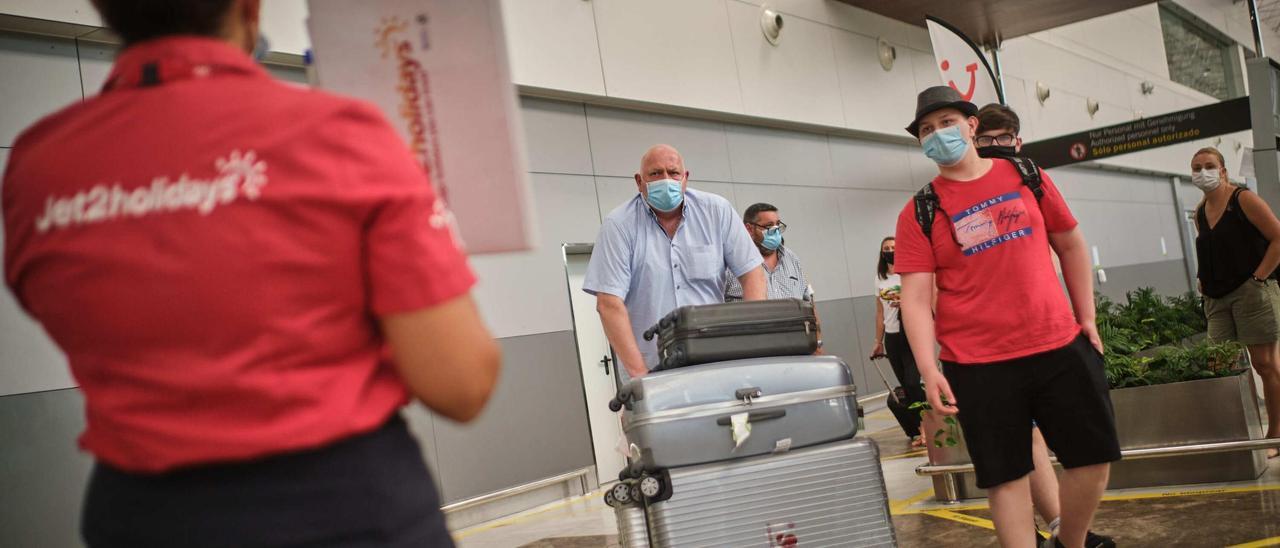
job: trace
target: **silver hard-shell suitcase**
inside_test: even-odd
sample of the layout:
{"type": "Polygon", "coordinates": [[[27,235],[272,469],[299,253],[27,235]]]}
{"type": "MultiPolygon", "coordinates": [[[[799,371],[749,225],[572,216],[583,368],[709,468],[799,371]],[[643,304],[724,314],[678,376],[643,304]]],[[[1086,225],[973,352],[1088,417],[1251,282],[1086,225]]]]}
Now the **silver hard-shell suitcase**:
{"type": "Polygon", "coordinates": [[[845,546],[868,547],[897,545],[876,444],[868,439],[855,439],[777,454],[668,470],[649,483],[661,483],[660,494],[645,505],[650,529],[649,543],[657,547],[700,547],[845,546]]]}
{"type": "Polygon", "coordinates": [[[634,470],[657,470],[748,457],[852,438],[859,428],[856,392],[850,368],[835,356],[782,356],[705,364],[649,374],[633,380],[620,390],[618,401],[628,407],[621,416],[628,441],[640,451],[634,470]],[[731,426],[733,416],[744,414],[751,430],[739,446],[735,442],[731,426]]]}

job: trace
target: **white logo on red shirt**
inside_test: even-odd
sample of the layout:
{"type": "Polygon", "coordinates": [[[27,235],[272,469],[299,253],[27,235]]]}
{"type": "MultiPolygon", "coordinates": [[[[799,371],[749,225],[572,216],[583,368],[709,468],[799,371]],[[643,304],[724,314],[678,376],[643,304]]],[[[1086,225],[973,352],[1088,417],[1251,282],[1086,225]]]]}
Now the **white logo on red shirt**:
{"type": "Polygon", "coordinates": [[[194,209],[204,216],[210,214],[216,207],[229,204],[242,194],[251,201],[260,198],[262,187],[268,182],[266,161],[258,160],[254,151],[241,152],[235,149],[227,157],[215,159],[216,176],[209,179],[195,179],[184,173],[173,180],[163,175],[152,179],[151,184],[127,190],[118,183],[111,185],[99,184],[70,196],[48,196],[44,213],[35,220],[35,227],[38,233],[114,220],[122,216],[136,217],[194,209]]]}

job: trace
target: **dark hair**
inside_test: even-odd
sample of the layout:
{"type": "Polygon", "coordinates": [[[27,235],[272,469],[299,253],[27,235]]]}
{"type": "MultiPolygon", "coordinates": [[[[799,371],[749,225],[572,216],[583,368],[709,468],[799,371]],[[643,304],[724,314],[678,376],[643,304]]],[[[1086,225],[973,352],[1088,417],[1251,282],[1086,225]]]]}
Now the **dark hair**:
{"type": "Polygon", "coordinates": [[[755,203],[746,209],[743,216],[743,221],[746,223],[755,223],[760,213],[767,212],[776,212],[779,210],[774,206],[767,203],[755,203]]]}
{"type": "Polygon", "coordinates": [[[1009,107],[996,103],[992,103],[981,108],[977,113],[979,124],[977,132],[981,133],[996,130],[1004,129],[1009,130],[1015,135],[1020,133],[1020,120],[1017,114],[1009,107]]]}
{"type": "Polygon", "coordinates": [[[166,36],[179,35],[218,36],[234,0],[96,0],[95,5],[107,25],[120,36],[126,46],[143,41],[166,36]]]}
{"type": "Polygon", "coordinates": [[[878,278],[882,280],[887,279],[888,275],[888,264],[884,259],[882,250],[884,243],[896,239],[894,236],[888,236],[883,238],[878,248],[878,257],[877,272],[878,278]]]}

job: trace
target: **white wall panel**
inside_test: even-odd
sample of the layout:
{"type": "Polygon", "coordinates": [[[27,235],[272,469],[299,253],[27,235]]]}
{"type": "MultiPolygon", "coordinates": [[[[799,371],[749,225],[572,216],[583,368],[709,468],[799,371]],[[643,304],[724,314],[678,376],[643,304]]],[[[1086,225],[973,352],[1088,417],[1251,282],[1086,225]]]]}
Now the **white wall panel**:
{"type": "Polygon", "coordinates": [[[796,252],[819,300],[841,299],[851,297],[847,282],[849,278],[842,240],[842,223],[839,205],[841,190],[829,189],[786,187],[769,185],[735,184],[735,193],[742,204],[761,202],[773,204],[779,209],[780,218],[789,225],[785,237],[786,245],[796,252]]]}
{"type": "Polygon", "coordinates": [[[1088,93],[1095,82],[1097,75],[1094,62],[1071,52],[1050,45],[1033,37],[1019,37],[1005,42],[1002,51],[1003,68],[1006,74],[1022,78],[1032,85],[1027,88],[1033,92],[1035,81],[1043,82],[1053,88],[1055,93],[1060,90],[1074,92],[1078,94],[1088,93]]]}
{"type": "Polygon", "coordinates": [[[568,330],[573,330],[561,244],[594,241],[599,227],[598,207],[592,177],[569,175],[531,174],[531,182],[540,232],[535,250],[529,252],[477,256],[470,259],[480,281],[474,293],[480,309],[494,336],[500,338],[568,330]]]}
{"type": "Polygon", "coordinates": [[[747,114],[833,126],[843,126],[845,122],[830,27],[797,17],[786,18],[779,43],[773,46],[765,38],[760,27],[760,8],[730,0],[727,4],[744,110],[747,114]]]}
{"type": "Polygon", "coordinates": [[[261,3],[260,22],[260,32],[268,39],[270,51],[300,55],[311,47],[309,34],[306,24],[308,16],[307,0],[266,0],[261,3]]]}
{"type": "Polygon", "coordinates": [[[900,62],[905,56],[910,58],[909,63],[915,78],[915,92],[911,94],[912,106],[906,113],[902,127],[906,127],[914,115],[914,102],[918,93],[926,88],[939,85],[943,83],[935,63],[935,59],[933,54],[905,48],[897,48],[897,58],[900,62]]]}
{"type": "Polygon", "coordinates": [[[913,65],[919,56],[910,54],[908,49],[897,46],[899,54],[891,70],[886,72],[881,66],[878,59],[878,45],[875,39],[840,30],[832,30],[836,61],[847,127],[890,134],[901,134],[913,114],[918,91],[915,71],[913,65]]]}
{"type": "Polygon", "coordinates": [[[855,296],[874,295],[874,279],[880,243],[883,238],[895,234],[898,215],[912,198],[912,193],[899,191],[844,190],[839,197],[839,206],[842,222],[842,231],[848,268],[851,294],[855,296]]]}
{"type": "Polygon", "coordinates": [[[597,175],[631,177],[639,170],[642,156],[653,145],[663,143],[671,145],[680,151],[694,180],[732,181],[724,124],[679,117],[598,107],[588,105],[586,109],[594,168],[597,175]]]}
{"type": "Polygon", "coordinates": [[[1034,123],[1029,116],[1033,105],[1038,106],[1037,101],[1024,80],[1006,74],[1004,78],[1005,96],[1007,105],[1019,114],[1021,127],[1019,135],[1023,139],[1024,143],[1031,142],[1038,138],[1038,133],[1034,123]]]}
{"type": "Polygon", "coordinates": [[[736,195],[735,185],[731,183],[706,181],[689,180],[688,187],[696,190],[718,195],[729,201],[740,218],[745,208],[754,202],[742,204],[738,202],[736,195]]]}
{"type": "Polygon", "coordinates": [[[20,132],[39,119],[82,99],[80,74],[73,40],[0,33],[0,85],[0,146],[9,147],[20,132]]]}
{"type": "Polygon", "coordinates": [[[1132,199],[1133,193],[1126,177],[1117,177],[1112,173],[1096,169],[1063,167],[1050,170],[1049,174],[1055,184],[1063,195],[1068,201],[1077,200],[1104,201],[1128,201],[1132,199]]]}
{"type": "Polygon", "coordinates": [[[110,72],[118,51],[118,47],[86,42],[78,43],[79,51],[81,83],[84,97],[94,96],[100,92],[110,72]]]}
{"type": "MultiPolygon", "coordinates": [[[[599,216],[602,221],[614,210],[635,197],[639,193],[633,177],[602,177],[598,176],[594,179],[597,197],[599,216]]],[[[594,241],[594,237],[587,241],[594,241]]]]}
{"type": "Polygon", "coordinates": [[[726,129],[731,172],[735,182],[763,183],[783,185],[832,186],[832,160],[828,145],[828,138],[824,135],[733,125],[726,125],[726,129]]]}
{"type": "MultiPolygon", "coordinates": [[[[1086,109],[1086,97],[1058,88],[1051,88],[1050,95],[1043,105],[1033,99],[1028,112],[1019,112],[1020,117],[1024,124],[1034,124],[1036,139],[1045,139],[1089,129],[1094,125],[1086,109]]],[[[1029,82],[1028,95],[1035,96],[1035,82],[1029,82]]]]}
{"type": "Polygon", "coordinates": [[[914,176],[910,166],[910,156],[914,153],[919,153],[919,148],[915,147],[850,139],[838,137],[830,137],[830,144],[832,168],[835,179],[836,186],[848,188],[916,190],[928,180],[914,176]]]}
{"type": "Polygon", "coordinates": [[[839,2],[823,1],[828,8],[828,23],[837,28],[873,38],[883,38],[891,42],[902,44],[923,52],[931,52],[932,48],[927,31],[922,28],[839,2]]]}
{"type": "Polygon", "coordinates": [[[585,108],[583,104],[528,98],[521,98],[521,111],[524,130],[524,141],[529,170],[533,172],[559,173],[589,175],[593,174],[590,143],[588,138],[585,108]]]}
{"type": "Polygon", "coordinates": [[[1151,72],[1156,76],[1167,79],[1168,73],[1162,34],[1156,6],[1152,4],[1149,9],[1129,10],[1087,20],[1050,30],[1046,32],[1071,42],[1074,50],[1090,58],[1107,58],[1112,64],[1125,64],[1151,72]]]}
{"type": "Polygon", "coordinates": [[[90,26],[103,26],[102,21],[88,0],[6,0],[0,7],[0,13],[9,14],[38,19],[71,23],[90,26]]]}
{"type": "Polygon", "coordinates": [[[593,6],[597,3],[578,0],[502,0],[502,6],[505,31],[513,80],[519,84],[565,90],[604,96],[606,90],[597,37],[593,6]]]}
{"type": "MultiPolygon", "coordinates": [[[[0,396],[23,393],[68,388],[76,385],[69,372],[65,355],[56,347],[42,328],[22,310],[9,289],[0,289],[0,396]]],[[[10,152],[9,148],[0,148],[0,173],[4,172],[10,152]]],[[[0,249],[4,241],[3,226],[0,224],[0,249]]],[[[3,272],[3,257],[0,257],[0,272],[3,272]]]]}
{"type": "Polygon", "coordinates": [[[924,155],[923,150],[919,145],[907,146],[907,154],[911,177],[910,187],[908,188],[913,194],[926,184],[930,182],[939,175],[939,168],[937,164],[924,155]]]}
{"type": "Polygon", "coordinates": [[[600,0],[593,2],[605,80],[610,96],[730,112],[744,112],[727,15],[726,0],[600,0]]]}

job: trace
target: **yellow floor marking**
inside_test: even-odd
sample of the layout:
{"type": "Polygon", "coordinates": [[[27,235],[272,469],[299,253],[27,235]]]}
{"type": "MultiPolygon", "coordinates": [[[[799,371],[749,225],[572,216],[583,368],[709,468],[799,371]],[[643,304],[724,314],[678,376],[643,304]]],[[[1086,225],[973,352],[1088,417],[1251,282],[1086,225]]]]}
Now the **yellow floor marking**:
{"type": "MultiPolygon", "coordinates": [[[[1272,484],[1270,485],[1261,485],[1183,490],[1117,494],[1104,496],[1102,500],[1106,502],[1138,500],[1177,497],[1200,496],[1272,491],[1280,490],[1280,485],[1272,484]]],[[[989,505],[984,498],[976,502],[951,504],[946,505],[944,509],[952,511],[981,510],[989,509],[989,505]]],[[[903,507],[895,515],[904,515],[924,513],[937,509],[926,507],[927,508],[910,509],[903,507]]],[[[933,494],[931,489],[928,494],[933,494]]]]}
{"type": "Polygon", "coordinates": [[[1257,492],[1280,490],[1280,485],[1273,484],[1269,485],[1259,485],[1235,487],[1230,487],[1199,489],[1191,489],[1174,491],[1121,494],[1104,496],[1102,501],[1120,501],[1175,497],[1212,495],[1257,492]]]}
{"type": "Polygon", "coordinates": [[[923,514],[953,521],[987,529],[994,530],[995,526],[991,520],[986,519],[959,513],[955,511],[943,509],[945,510],[931,510],[923,512],[923,514]]]}
{"type": "Polygon", "coordinates": [[[890,505],[891,515],[898,515],[902,514],[904,510],[914,504],[930,497],[934,494],[932,489],[927,489],[907,499],[896,501],[891,501],[890,505]]]}
{"type": "Polygon", "coordinates": [[[919,449],[900,454],[883,457],[882,456],[881,461],[895,460],[900,459],[916,457],[925,456],[927,452],[925,449],[919,449]]]}
{"type": "Polygon", "coordinates": [[[1274,546],[1280,546],[1280,536],[1234,545],[1227,548],[1258,548],[1274,546]]]}
{"type": "Polygon", "coordinates": [[[524,522],[535,516],[573,504],[597,496],[602,496],[607,488],[600,488],[592,492],[551,503],[541,508],[520,513],[493,521],[483,523],[452,532],[453,538],[457,540],[482,532],[497,528],[524,522]]]}

